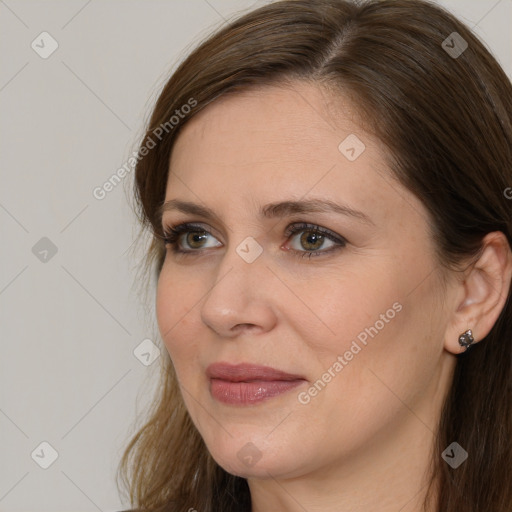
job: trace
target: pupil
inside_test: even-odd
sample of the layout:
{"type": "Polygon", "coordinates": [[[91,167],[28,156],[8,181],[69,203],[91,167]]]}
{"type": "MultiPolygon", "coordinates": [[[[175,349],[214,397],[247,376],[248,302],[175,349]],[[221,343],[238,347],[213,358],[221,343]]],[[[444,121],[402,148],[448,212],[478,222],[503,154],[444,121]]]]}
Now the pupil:
{"type": "Polygon", "coordinates": [[[303,243],[303,247],[304,246],[310,245],[314,247],[306,247],[304,248],[313,249],[317,249],[322,246],[323,237],[324,236],[317,233],[313,233],[305,234],[309,232],[304,232],[306,233],[301,237],[301,242],[303,243]]]}
{"type": "Polygon", "coordinates": [[[189,245],[194,246],[192,247],[197,246],[194,244],[201,245],[201,241],[203,241],[206,237],[206,233],[201,233],[195,232],[197,233],[190,233],[188,237],[189,239],[188,241],[189,245]]]}

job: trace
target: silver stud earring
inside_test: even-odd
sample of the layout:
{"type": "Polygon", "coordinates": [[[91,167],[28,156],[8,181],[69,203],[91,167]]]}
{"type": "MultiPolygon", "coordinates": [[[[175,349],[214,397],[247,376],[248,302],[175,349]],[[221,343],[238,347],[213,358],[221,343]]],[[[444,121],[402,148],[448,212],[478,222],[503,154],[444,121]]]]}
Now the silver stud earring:
{"type": "Polygon", "coordinates": [[[468,349],[474,341],[474,340],[471,329],[469,329],[459,336],[459,340],[458,340],[461,347],[465,347],[466,352],[468,349]]]}

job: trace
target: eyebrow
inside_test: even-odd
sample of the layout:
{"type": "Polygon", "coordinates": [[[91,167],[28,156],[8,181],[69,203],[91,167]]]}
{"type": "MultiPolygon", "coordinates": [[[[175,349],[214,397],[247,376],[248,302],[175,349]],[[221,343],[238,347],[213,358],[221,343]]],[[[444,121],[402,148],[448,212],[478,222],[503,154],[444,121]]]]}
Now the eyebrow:
{"type": "MultiPolygon", "coordinates": [[[[375,226],[374,222],[365,214],[346,205],[336,203],[329,200],[311,199],[309,200],[293,201],[291,200],[266,204],[260,211],[260,217],[268,219],[284,217],[294,214],[323,213],[335,213],[354,218],[364,223],[375,226]]],[[[212,209],[192,202],[173,199],[167,201],[157,209],[160,221],[164,212],[173,210],[214,220],[220,223],[220,218],[212,209]]]]}

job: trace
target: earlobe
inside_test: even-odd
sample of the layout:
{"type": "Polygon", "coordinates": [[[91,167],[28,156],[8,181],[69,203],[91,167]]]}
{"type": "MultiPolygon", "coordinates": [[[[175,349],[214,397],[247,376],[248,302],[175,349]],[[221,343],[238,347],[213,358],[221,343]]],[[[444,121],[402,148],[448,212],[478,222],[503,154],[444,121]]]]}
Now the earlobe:
{"type": "Polygon", "coordinates": [[[459,345],[465,349],[467,351],[474,342],[475,341],[471,329],[469,329],[459,336],[459,345]]]}
{"type": "Polygon", "coordinates": [[[478,260],[472,264],[466,272],[465,278],[457,284],[463,289],[458,295],[458,302],[445,336],[445,349],[452,353],[457,354],[465,351],[471,346],[483,340],[489,333],[496,322],[505,304],[510,291],[512,275],[512,253],[508,241],[502,232],[495,232],[487,234],[482,243],[483,250],[478,260]]]}

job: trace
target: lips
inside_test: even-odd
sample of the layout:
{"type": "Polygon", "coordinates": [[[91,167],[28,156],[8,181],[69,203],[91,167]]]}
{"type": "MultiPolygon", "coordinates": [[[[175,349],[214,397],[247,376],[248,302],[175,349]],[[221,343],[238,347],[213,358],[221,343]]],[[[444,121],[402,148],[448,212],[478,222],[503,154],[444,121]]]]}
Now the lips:
{"type": "Polygon", "coordinates": [[[206,373],[209,378],[219,379],[232,382],[268,381],[288,381],[304,379],[304,377],[297,375],[287,373],[267,366],[253,365],[246,363],[235,365],[224,363],[214,363],[207,367],[206,373]]]}
{"type": "Polygon", "coordinates": [[[290,390],[305,382],[304,377],[296,374],[292,374],[266,366],[254,365],[245,363],[236,365],[224,363],[215,363],[207,367],[206,374],[210,381],[210,392],[214,399],[226,404],[237,405],[248,405],[267,400],[290,390]]]}

